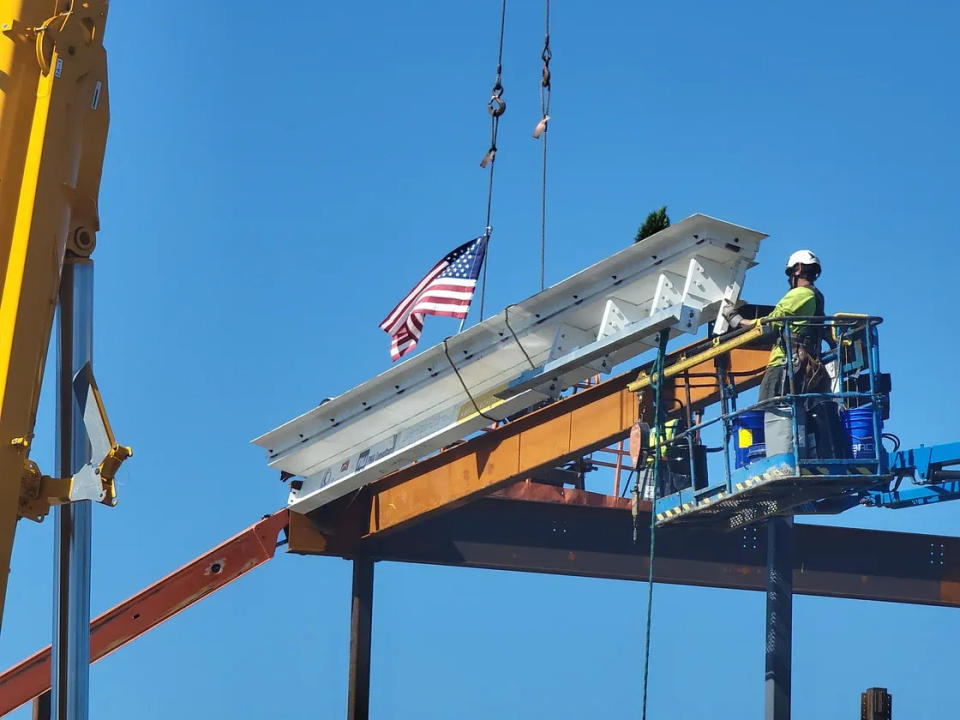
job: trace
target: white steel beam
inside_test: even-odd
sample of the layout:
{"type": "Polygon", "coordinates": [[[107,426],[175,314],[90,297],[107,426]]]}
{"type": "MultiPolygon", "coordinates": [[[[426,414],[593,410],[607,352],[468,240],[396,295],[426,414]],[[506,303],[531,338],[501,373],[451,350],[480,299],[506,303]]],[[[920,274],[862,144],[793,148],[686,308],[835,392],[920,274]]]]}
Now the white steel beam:
{"type": "Polygon", "coordinates": [[[291,509],[306,513],[478,430],[549,398],[591,375],[610,372],[614,366],[650,349],[655,334],[666,327],[672,335],[696,332],[706,322],[716,319],[722,306],[737,304],[746,270],[751,267],[764,234],[699,213],[630,246],[453,337],[406,360],[370,380],[267,433],[252,442],[266,450],[270,466],[299,477],[288,498],[291,509]]]}

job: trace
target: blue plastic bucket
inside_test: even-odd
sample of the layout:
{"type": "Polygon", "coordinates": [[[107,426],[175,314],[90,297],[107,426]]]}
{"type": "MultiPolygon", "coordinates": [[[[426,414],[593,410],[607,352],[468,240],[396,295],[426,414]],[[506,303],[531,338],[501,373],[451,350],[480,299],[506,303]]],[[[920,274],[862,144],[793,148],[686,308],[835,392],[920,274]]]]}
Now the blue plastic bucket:
{"type": "Polygon", "coordinates": [[[873,419],[874,409],[872,405],[867,405],[862,407],[843,410],[841,413],[845,430],[849,438],[853,459],[874,459],[876,455],[876,439],[874,433],[873,419]]]}
{"type": "Polygon", "coordinates": [[[764,417],[764,411],[760,410],[744,412],[735,417],[733,424],[735,455],[735,467],[740,468],[757,459],[765,456],[764,417]]]}

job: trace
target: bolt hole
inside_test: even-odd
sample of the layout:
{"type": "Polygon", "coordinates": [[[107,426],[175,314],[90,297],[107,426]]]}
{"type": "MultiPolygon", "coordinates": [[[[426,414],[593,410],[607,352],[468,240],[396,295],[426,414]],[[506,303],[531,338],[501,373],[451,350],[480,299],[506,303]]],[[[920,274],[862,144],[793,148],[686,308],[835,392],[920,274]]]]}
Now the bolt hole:
{"type": "Polygon", "coordinates": [[[211,572],[214,574],[218,574],[222,571],[222,567],[220,563],[213,563],[210,568],[211,572]]]}

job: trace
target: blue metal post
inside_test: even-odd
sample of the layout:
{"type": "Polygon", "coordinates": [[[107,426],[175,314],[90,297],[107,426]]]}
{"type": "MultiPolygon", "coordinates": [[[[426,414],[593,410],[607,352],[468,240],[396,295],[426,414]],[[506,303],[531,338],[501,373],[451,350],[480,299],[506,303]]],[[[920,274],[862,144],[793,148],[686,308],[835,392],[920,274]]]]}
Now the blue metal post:
{"type": "Polygon", "coordinates": [[[787,377],[789,388],[789,393],[791,397],[789,403],[791,415],[793,442],[793,446],[795,461],[798,465],[801,459],[800,448],[799,423],[799,403],[795,396],[796,392],[793,360],[792,347],[792,340],[789,322],[783,322],[784,344],[788,373],[787,377]]]}
{"type": "MultiPolygon", "coordinates": [[[[89,653],[91,534],[92,510],[90,500],[55,507],[54,629],[52,647],[51,710],[53,720],[85,720],[88,716],[89,675],[89,653]]],[[[82,412],[74,398],[73,381],[75,373],[92,359],[93,265],[91,259],[68,256],[63,267],[59,300],[57,432],[57,472],[60,477],[70,477],[90,459],[90,448],[83,422],[82,412]]]]}
{"type": "Polygon", "coordinates": [[[694,452],[694,445],[693,434],[689,433],[687,436],[688,454],[688,463],[691,482],[690,487],[691,492],[695,495],[697,490],[696,483],[696,478],[694,452]]]}
{"type": "Polygon", "coordinates": [[[727,416],[730,411],[730,399],[728,395],[728,388],[726,371],[728,356],[719,356],[715,362],[716,372],[721,402],[722,421],[724,432],[723,451],[725,476],[725,488],[727,493],[733,493],[731,464],[729,455],[731,432],[730,433],[731,421],[727,416]]]}
{"type": "Polygon", "coordinates": [[[880,416],[881,410],[876,393],[877,383],[877,374],[879,370],[879,356],[875,334],[876,326],[871,324],[868,319],[865,329],[865,334],[867,346],[867,354],[869,358],[869,373],[871,402],[873,412],[871,412],[874,435],[875,461],[880,464],[882,441],[880,427],[880,416]]]}

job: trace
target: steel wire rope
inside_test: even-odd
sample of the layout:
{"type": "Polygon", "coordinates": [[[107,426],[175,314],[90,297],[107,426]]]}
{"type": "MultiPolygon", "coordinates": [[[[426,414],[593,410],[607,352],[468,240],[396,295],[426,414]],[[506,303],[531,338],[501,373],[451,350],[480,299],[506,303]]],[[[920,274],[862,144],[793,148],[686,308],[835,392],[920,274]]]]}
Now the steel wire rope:
{"type": "Polygon", "coordinates": [[[626,494],[629,488],[630,482],[632,480],[633,476],[636,471],[636,468],[631,468],[630,472],[624,484],[623,489],[619,497],[626,497],[626,494]]]}
{"type": "Polygon", "coordinates": [[[531,367],[531,369],[536,370],[536,366],[520,341],[517,335],[510,324],[509,319],[509,308],[518,306],[515,304],[510,304],[505,309],[505,323],[507,328],[531,367]]]}
{"type": "MultiPolygon", "coordinates": [[[[658,353],[654,366],[655,373],[650,377],[654,392],[654,408],[653,429],[656,439],[654,449],[653,475],[654,501],[651,506],[650,519],[650,540],[648,556],[648,589],[642,694],[642,720],[646,720],[647,712],[647,704],[651,630],[655,547],[655,523],[656,515],[655,501],[659,483],[659,478],[662,461],[659,444],[665,440],[664,424],[663,420],[665,416],[662,406],[662,389],[665,378],[664,374],[666,347],[669,337],[669,330],[661,330],[658,336],[658,353]]],[[[635,484],[635,503],[639,504],[639,488],[635,484]]],[[[636,541],[638,530],[635,519],[634,536],[636,541]]]]}
{"type": "Polygon", "coordinates": [[[503,93],[502,76],[502,59],[505,23],[505,16],[506,0],[501,0],[501,11],[496,78],[487,107],[491,118],[491,142],[490,147],[480,163],[481,168],[486,168],[489,164],[489,174],[487,198],[485,228],[485,234],[487,249],[482,272],[480,307],[480,322],[484,316],[487,269],[489,258],[489,241],[492,231],[491,216],[495,161],[497,150],[497,143],[499,120],[506,109],[506,104],[502,97],[503,93]]]}
{"type": "Polygon", "coordinates": [[[550,119],[551,77],[550,62],[552,58],[552,52],[550,46],[550,0],[545,0],[545,28],[544,45],[541,55],[543,64],[540,88],[541,119],[535,128],[533,135],[534,140],[542,137],[541,212],[540,282],[540,290],[544,290],[545,282],[546,203],[547,169],[547,159],[548,153],[547,136],[548,124],[550,119]]]}
{"type": "Polygon", "coordinates": [[[448,338],[443,339],[443,346],[446,357],[451,367],[454,371],[466,394],[470,400],[478,415],[490,421],[495,424],[499,421],[481,411],[479,406],[467,386],[459,370],[456,366],[449,353],[448,346],[448,338]]]}

